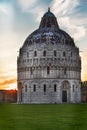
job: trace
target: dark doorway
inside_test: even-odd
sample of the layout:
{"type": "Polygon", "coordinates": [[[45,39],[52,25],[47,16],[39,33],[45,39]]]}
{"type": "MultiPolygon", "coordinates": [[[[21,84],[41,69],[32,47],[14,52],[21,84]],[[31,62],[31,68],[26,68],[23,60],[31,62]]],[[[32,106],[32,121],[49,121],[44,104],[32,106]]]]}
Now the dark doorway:
{"type": "Polygon", "coordinates": [[[62,92],[62,102],[67,102],[67,92],[68,91],[64,90],[62,92]]]}

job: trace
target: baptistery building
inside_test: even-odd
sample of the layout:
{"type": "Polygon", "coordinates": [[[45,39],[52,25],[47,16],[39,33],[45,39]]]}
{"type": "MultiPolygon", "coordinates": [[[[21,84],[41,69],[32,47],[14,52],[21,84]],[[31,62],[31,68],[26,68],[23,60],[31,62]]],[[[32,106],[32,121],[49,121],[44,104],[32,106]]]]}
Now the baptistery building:
{"type": "Polygon", "coordinates": [[[57,19],[53,13],[52,13],[49,8],[48,10],[43,16],[40,23],[39,28],[29,35],[26,39],[22,47],[21,47],[19,51],[19,55],[17,59],[17,70],[18,80],[17,78],[18,85],[18,89],[17,102],[20,103],[27,103],[31,104],[33,103],[37,104],[46,103],[79,103],[81,100],[81,59],[79,53],[79,49],[75,44],[73,39],[69,34],[62,30],[60,28],[58,24],[57,19]]]}

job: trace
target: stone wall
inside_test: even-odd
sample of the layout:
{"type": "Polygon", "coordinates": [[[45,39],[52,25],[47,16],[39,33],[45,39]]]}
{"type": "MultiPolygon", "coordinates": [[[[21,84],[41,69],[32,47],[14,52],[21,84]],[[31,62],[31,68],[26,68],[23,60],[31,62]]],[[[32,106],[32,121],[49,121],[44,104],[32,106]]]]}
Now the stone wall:
{"type": "Polygon", "coordinates": [[[85,103],[87,102],[87,81],[83,81],[85,82],[81,82],[81,100],[84,104],[85,103]]]}
{"type": "Polygon", "coordinates": [[[17,90],[0,90],[0,103],[7,102],[5,103],[10,102],[12,103],[17,102],[17,90]]]}
{"type": "Polygon", "coordinates": [[[80,82],[76,80],[77,81],[61,79],[60,80],[56,79],[43,79],[45,80],[41,79],[37,80],[38,79],[34,79],[34,81],[32,80],[27,80],[23,82],[22,80],[22,83],[21,92],[20,96],[22,96],[22,98],[20,97],[21,101],[20,99],[20,103],[60,103],[64,102],[62,100],[62,91],[65,90],[67,91],[67,103],[77,103],[81,102],[81,96],[80,98],[81,94],[80,87],[80,82]],[[44,85],[46,85],[46,91],[44,91],[44,85]],[[68,85],[66,83],[65,86],[63,86],[63,84],[64,82],[65,84],[67,81],[68,85]],[[56,91],[54,88],[55,84],[56,86],[56,91]],[[34,86],[36,87],[34,91],[34,86]]]}

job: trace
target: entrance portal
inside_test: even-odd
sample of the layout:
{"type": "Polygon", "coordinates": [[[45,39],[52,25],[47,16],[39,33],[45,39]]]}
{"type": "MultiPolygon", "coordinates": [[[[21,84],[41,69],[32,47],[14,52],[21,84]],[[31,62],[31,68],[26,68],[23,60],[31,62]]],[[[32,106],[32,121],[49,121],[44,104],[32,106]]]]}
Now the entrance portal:
{"type": "Polygon", "coordinates": [[[62,102],[67,102],[67,92],[68,91],[64,90],[62,92],[62,102]]]}
{"type": "Polygon", "coordinates": [[[70,102],[70,83],[67,81],[63,81],[61,87],[62,88],[61,91],[61,98],[62,102],[70,102]]]}

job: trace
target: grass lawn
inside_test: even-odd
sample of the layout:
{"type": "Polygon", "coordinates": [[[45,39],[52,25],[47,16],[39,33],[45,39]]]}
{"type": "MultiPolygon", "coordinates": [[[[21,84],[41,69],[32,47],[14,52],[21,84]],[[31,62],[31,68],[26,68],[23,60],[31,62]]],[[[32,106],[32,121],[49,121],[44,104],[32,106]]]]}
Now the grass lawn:
{"type": "Polygon", "coordinates": [[[87,104],[65,104],[43,105],[26,105],[8,104],[0,104],[0,130],[65,130],[87,130],[87,104]]]}

